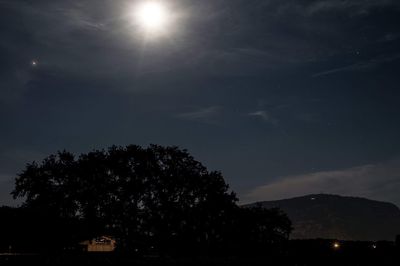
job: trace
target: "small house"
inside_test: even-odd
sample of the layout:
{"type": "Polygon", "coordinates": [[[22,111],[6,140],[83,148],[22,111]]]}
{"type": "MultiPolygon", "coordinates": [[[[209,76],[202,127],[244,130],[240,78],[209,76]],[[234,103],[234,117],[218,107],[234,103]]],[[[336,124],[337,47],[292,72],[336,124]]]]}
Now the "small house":
{"type": "Polygon", "coordinates": [[[98,237],[91,240],[87,240],[80,243],[80,244],[83,248],[84,251],[89,252],[113,252],[115,249],[116,245],[116,241],[112,237],[106,236],[100,236],[102,237],[98,237]]]}

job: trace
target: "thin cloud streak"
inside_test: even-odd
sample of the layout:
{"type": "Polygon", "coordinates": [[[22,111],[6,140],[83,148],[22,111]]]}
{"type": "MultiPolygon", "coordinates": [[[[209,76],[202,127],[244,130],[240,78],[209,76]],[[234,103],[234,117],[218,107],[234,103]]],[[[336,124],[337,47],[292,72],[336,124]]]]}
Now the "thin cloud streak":
{"type": "Polygon", "coordinates": [[[243,198],[243,203],[268,200],[275,200],[294,197],[309,194],[322,193],[337,194],[351,196],[357,196],[392,202],[400,206],[400,202],[397,196],[400,186],[400,159],[393,160],[377,164],[369,164],[341,170],[325,171],[285,177],[271,183],[257,187],[248,193],[243,198]]]}
{"type": "Polygon", "coordinates": [[[272,124],[276,124],[278,123],[277,119],[272,116],[268,111],[264,110],[259,110],[259,111],[248,113],[248,116],[255,117],[257,117],[261,119],[265,122],[271,123],[272,124]]]}
{"type": "Polygon", "coordinates": [[[356,11],[356,14],[364,14],[368,13],[370,9],[385,7],[398,7],[398,1],[388,0],[351,0],[339,1],[323,0],[321,1],[316,1],[308,6],[308,10],[310,14],[322,12],[328,12],[337,11],[348,12],[350,13],[356,11]]]}
{"type": "Polygon", "coordinates": [[[177,115],[178,118],[191,121],[201,122],[211,124],[216,124],[218,119],[217,119],[221,112],[222,108],[223,107],[217,106],[212,106],[204,108],[203,108],[190,112],[182,113],[177,115]]]}
{"type": "Polygon", "coordinates": [[[382,64],[391,62],[396,60],[400,58],[400,54],[394,54],[396,55],[387,56],[383,56],[372,59],[368,61],[364,61],[349,65],[341,67],[328,70],[314,74],[312,77],[318,77],[325,76],[342,72],[347,72],[358,71],[369,70],[374,68],[382,64]]]}

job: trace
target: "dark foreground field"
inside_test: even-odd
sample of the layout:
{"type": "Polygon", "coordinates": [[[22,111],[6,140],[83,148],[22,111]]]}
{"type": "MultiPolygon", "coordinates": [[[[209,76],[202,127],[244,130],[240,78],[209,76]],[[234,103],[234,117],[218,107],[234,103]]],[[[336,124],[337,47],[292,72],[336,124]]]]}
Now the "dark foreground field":
{"type": "Polygon", "coordinates": [[[348,266],[366,265],[383,266],[385,265],[396,266],[400,265],[400,249],[390,242],[377,243],[367,242],[341,242],[339,248],[334,248],[331,241],[314,240],[312,241],[291,241],[285,252],[279,255],[268,254],[266,250],[265,254],[251,255],[237,254],[234,256],[207,256],[185,257],[183,253],[181,258],[175,258],[167,256],[148,255],[137,257],[115,253],[116,254],[91,254],[85,253],[39,254],[4,254],[0,256],[0,265],[52,265],[56,266],[61,265],[94,265],[98,266],[107,265],[158,265],[162,266],[199,265],[229,265],[236,266],[259,265],[306,266],[310,265],[321,266],[348,266]]]}
{"type": "Polygon", "coordinates": [[[400,260],[390,256],[378,258],[372,258],[368,256],[360,258],[350,257],[334,257],[330,256],[302,257],[284,257],[276,258],[270,257],[248,258],[194,258],[190,259],[154,258],[144,258],[140,259],[115,257],[113,256],[92,255],[88,256],[14,256],[10,257],[0,256],[0,265],[87,265],[94,265],[98,266],[107,265],[153,265],[172,266],[195,265],[193,266],[220,265],[245,266],[250,265],[270,265],[305,266],[309,265],[322,266],[338,265],[342,266],[347,265],[351,266],[364,265],[378,266],[385,265],[391,265],[396,266],[400,265],[400,260]]]}

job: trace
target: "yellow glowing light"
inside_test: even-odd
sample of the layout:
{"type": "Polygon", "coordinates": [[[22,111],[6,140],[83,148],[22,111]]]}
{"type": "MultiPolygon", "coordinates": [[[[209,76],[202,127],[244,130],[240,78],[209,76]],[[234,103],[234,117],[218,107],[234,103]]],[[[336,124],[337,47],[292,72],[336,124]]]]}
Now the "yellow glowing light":
{"type": "Polygon", "coordinates": [[[146,30],[151,32],[163,30],[167,25],[169,20],[169,16],[168,11],[165,5],[158,1],[146,1],[137,6],[135,14],[136,19],[138,24],[146,30]]]}
{"type": "Polygon", "coordinates": [[[336,242],[333,244],[333,248],[335,249],[339,249],[340,247],[340,243],[336,242]]]}

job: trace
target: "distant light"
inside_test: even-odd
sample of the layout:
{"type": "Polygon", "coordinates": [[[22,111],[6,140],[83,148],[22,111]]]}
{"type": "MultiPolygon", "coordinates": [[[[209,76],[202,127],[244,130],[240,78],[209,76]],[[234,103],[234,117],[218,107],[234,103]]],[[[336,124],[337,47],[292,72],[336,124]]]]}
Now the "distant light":
{"type": "Polygon", "coordinates": [[[376,249],[377,247],[376,243],[375,245],[374,243],[372,246],[373,249],[376,249]]]}
{"type": "Polygon", "coordinates": [[[338,249],[340,248],[340,243],[336,242],[333,244],[333,248],[337,250],[338,249]]]}
{"type": "Polygon", "coordinates": [[[315,200],[317,198],[312,197],[311,200],[315,200]]]}
{"type": "Polygon", "coordinates": [[[31,64],[34,68],[35,67],[38,65],[38,62],[35,60],[32,60],[31,64]]]}

